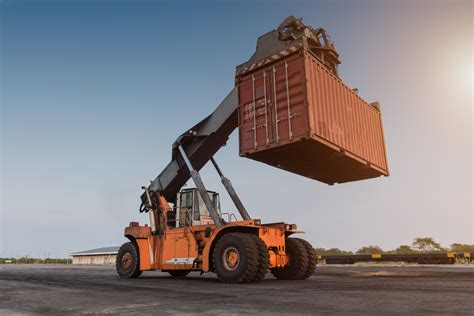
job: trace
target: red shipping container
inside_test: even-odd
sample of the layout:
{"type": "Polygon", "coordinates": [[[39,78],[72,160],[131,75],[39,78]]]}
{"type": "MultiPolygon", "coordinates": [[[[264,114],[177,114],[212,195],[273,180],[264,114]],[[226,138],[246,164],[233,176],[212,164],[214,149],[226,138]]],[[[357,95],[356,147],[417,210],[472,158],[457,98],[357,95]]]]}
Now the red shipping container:
{"type": "Polygon", "coordinates": [[[256,63],[247,71],[238,73],[236,80],[239,90],[239,133],[240,155],[310,178],[330,184],[347,182],[389,175],[386,156],[380,108],[377,104],[370,105],[332,73],[309,51],[301,48],[291,50],[256,63]]]}

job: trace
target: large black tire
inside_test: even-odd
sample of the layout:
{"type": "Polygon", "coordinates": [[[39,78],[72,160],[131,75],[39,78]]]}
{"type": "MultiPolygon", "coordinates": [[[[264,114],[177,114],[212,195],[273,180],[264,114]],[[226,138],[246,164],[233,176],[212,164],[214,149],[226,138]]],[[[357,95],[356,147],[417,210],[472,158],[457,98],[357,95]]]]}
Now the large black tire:
{"type": "Polygon", "coordinates": [[[256,242],[250,235],[242,233],[229,233],[220,237],[214,249],[213,256],[213,262],[219,281],[225,283],[248,283],[257,281],[260,274],[259,253],[258,247],[256,242]]]}
{"type": "Polygon", "coordinates": [[[127,242],[120,247],[116,260],[116,268],[118,275],[122,278],[136,278],[140,276],[142,272],[140,269],[139,255],[139,251],[136,246],[136,244],[131,242],[127,242]]]}
{"type": "Polygon", "coordinates": [[[169,270],[165,271],[168,272],[171,276],[176,277],[184,277],[188,275],[191,271],[192,270],[169,270]]]}
{"type": "Polygon", "coordinates": [[[281,268],[275,268],[271,269],[271,273],[278,279],[285,280],[299,280],[306,279],[308,271],[310,268],[309,257],[308,252],[304,243],[302,243],[300,239],[294,238],[286,238],[286,251],[289,261],[285,267],[281,268]]]}
{"type": "Polygon", "coordinates": [[[269,259],[268,248],[264,242],[261,238],[255,235],[249,235],[255,242],[257,246],[259,258],[258,261],[259,264],[256,276],[254,281],[257,282],[264,278],[266,273],[268,270],[269,263],[269,259]]]}
{"type": "Polygon", "coordinates": [[[308,255],[308,267],[304,276],[303,275],[303,279],[306,279],[313,275],[314,272],[316,268],[317,262],[316,254],[314,249],[312,245],[307,241],[303,239],[297,238],[291,238],[297,240],[302,243],[305,247],[307,251],[308,255]]]}

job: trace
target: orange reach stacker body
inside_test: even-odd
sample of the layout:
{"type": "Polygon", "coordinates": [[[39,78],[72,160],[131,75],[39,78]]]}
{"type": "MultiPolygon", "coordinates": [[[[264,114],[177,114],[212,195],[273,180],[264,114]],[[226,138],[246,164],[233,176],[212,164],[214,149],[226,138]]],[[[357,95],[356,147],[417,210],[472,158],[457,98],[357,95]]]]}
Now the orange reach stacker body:
{"type": "Polygon", "coordinates": [[[172,160],[148,187],[143,187],[140,210],[149,214],[150,224],[142,226],[136,221],[125,228],[125,236],[130,240],[119,249],[116,265],[118,274],[123,278],[135,278],[148,269],[168,272],[174,277],[183,277],[192,271],[215,272],[221,282],[231,283],[254,282],[261,280],[269,269],[277,279],[306,279],[314,272],[316,261],[313,247],[304,239],[289,237],[298,232],[295,224],[278,223],[264,224],[250,216],[228,179],[223,174],[213,157],[226,142],[232,132],[239,126],[240,155],[298,174],[330,184],[347,182],[388,175],[380,116],[380,107],[376,102],[369,105],[340,81],[337,71],[338,55],[325,30],[305,26],[301,20],[290,16],[276,29],[258,38],[257,50],[247,62],[237,67],[236,86],[215,110],[207,117],[177,138],[172,149],[172,160]],[[223,214],[220,210],[219,194],[206,189],[198,171],[210,160],[213,164],[242,219],[238,221],[233,214],[223,214]],[[181,189],[191,178],[197,188],[181,189]],[[299,55],[309,59],[307,65],[299,62],[299,55]]]}
{"type": "MultiPolygon", "coordinates": [[[[163,196],[158,196],[159,207],[162,211],[162,228],[156,227],[160,234],[153,234],[152,227],[147,225],[141,226],[134,221],[125,230],[125,235],[130,241],[121,247],[117,261],[117,270],[122,277],[138,277],[142,271],[151,270],[160,270],[168,272],[174,276],[184,276],[194,270],[205,272],[215,271],[221,281],[230,283],[255,282],[263,278],[269,267],[277,278],[288,279],[304,279],[310,276],[315,269],[316,261],[312,247],[307,241],[296,238],[287,239],[291,234],[296,233],[296,226],[283,223],[266,224],[262,225],[259,220],[252,219],[240,221],[228,222],[220,227],[213,224],[211,219],[204,215],[199,220],[207,224],[192,225],[186,216],[176,228],[176,220],[165,221],[174,211],[163,196]],[[291,270],[288,264],[289,258],[287,253],[293,253],[293,264],[291,270]]],[[[187,214],[182,210],[181,214],[187,214]]]]}

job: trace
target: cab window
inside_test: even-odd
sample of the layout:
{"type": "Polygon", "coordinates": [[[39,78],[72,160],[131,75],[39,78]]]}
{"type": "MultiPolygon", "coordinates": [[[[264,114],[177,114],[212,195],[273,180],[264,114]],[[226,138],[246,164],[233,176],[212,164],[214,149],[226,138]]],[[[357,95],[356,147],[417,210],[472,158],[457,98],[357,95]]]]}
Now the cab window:
{"type": "MultiPolygon", "coordinates": [[[[197,196],[197,207],[194,213],[194,220],[200,220],[200,216],[209,216],[209,213],[202,198],[201,198],[200,194],[196,194],[197,196]]],[[[221,213],[220,209],[220,205],[219,196],[217,193],[208,192],[210,198],[212,202],[214,208],[219,214],[221,213]]]]}

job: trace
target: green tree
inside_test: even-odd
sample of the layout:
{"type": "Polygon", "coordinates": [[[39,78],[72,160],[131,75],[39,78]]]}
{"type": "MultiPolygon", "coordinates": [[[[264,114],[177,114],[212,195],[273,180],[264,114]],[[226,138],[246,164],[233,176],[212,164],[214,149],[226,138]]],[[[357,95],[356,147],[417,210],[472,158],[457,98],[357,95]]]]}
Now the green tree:
{"type": "Polygon", "coordinates": [[[338,248],[332,248],[328,249],[322,248],[315,248],[315,253],[318,255],[350,255],[354,253],[350,251],[348,251],[342,250],[338,248]]]}
{"type": "Polygon", "coordinates": [[[332,248],[328,249],[328,251],[329,254],[340,255],[351,255],[355,254],[351,251],[342,250],[338,248],[332,248]]]}
{"type": "Polygon", "coordinates": [[[0,264],[5,264],[8,260],[8,262],[15,263],[16,261],[16,259],[14,258],[0,258],[0,264]]]}
{"type": "Polygon", "coordinates": [[[419,238],[415,238],[414,242],[412,244],[413,248],[418,251],[421,252],[441,252],[446,251],[439,243],[435,242],[433,238],[429,237],[417,237],[419,238]]]}
{"type": "Polygon", "coordinates": [[[410,246],[406,245],[401,245],[393,251],[393,253],[398,254],[410,254],[415,252],[410,246]]]}
{"type": "Polygon", "coordinates": [[[363,247],[358,250],[357,250],[356,254],[377,254],[384,253],[383,249],[378,246],[374,245],[369,246],[363,247]]]}
{"type": "Polygon", "coordinates": [[[450,246],[450,250],[451,252],[462,253],[474,253],[474,244],[465,244],[455,243],[450,246]]]}

